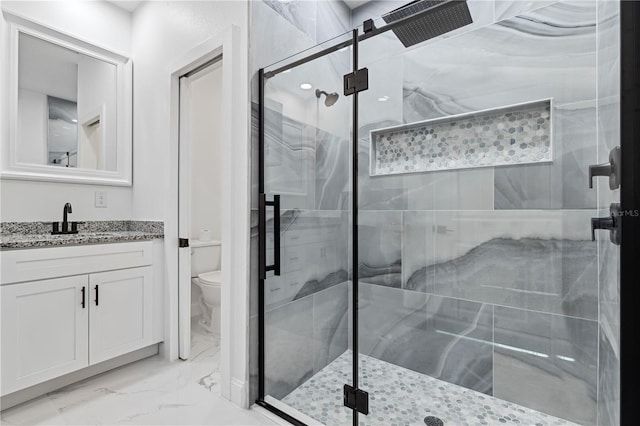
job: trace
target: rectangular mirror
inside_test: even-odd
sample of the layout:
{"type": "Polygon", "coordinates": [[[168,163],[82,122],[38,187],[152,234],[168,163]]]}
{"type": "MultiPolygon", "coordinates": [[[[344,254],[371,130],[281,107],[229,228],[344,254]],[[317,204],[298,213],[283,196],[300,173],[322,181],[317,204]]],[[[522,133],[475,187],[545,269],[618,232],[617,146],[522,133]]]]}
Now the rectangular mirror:
{"type": "Polygon", "coordinates": [[[14,17],[11,26],[12,53],[10,60],[10,86],[11,92],[10,121],[11,135],[8,146],[3,146],[2,176],[6,178],[120,185],[131,185],[131,59],[35,24],[14,17]]]}

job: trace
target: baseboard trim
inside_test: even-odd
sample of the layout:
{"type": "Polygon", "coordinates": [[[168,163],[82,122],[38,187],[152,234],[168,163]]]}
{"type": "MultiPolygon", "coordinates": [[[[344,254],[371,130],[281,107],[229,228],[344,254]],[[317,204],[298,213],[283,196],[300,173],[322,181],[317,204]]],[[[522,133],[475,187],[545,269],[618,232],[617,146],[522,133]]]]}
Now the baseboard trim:
{"type": "Polygon", "coordinates": [[[236,378],[231,378],[231,386],[230,401],[243,408],[249,409],[247,393],[247,381],[242,381],[236,378]]]}
{"type": "Polygon", "coordinates": [[[48,381],[0,397],[0,411],[10,408],[53,391],[93,376],[139,360],[159,354],[159,344],[154,345],[99,363],[48,381]]]}

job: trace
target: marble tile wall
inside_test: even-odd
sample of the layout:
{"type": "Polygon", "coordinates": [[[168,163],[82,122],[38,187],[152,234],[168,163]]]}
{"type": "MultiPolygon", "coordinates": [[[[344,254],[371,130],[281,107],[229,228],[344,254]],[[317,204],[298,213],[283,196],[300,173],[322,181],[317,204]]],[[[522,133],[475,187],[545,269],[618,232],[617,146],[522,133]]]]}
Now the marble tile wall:
{"type": "MultiPolygon", "coordinates": [[[[360,225],[360,345],[361,353],[573,421],[589,424],[615,425],[618,421],[619,343],[617,250],[600,234],[596,245],[590,241],[588,222],[617,198],[598,180],[598,190],[588,190],[587,166],[603,160],[617,140],[619,106],[617,80],[617,2],[571,1],[475,1],[468,2],[477,24],[405,51],[392,37],[378,37],[361,44],[361,65],[373,69],[370,90],[362,94],[359,135],[360,225]],[[554,98],[554,159],[552,163],[377,177],[368,176],[369,130],[534,100],[554,98]]],[[[337,261],[322,257],[321,241],[309,241],[310,249],[291,251],[327,266],[321,274],[317,269],[305,272],[303,287],[269,308],[267,323],[273,344],[269,350],[267,391],[280,399],[349,347],[349,247],[339,239],[337,261]]],[[[251,31],[253,70],[323,41],[321,20],[340,15],[341,28],[349,29],[344,8],[335,2],[268,2],[252,2],[252,21],[266,29],[251,31]]],[[[306,129],[305,137],[315,145],[314,176],[301,177],[309,191],[306,228],[299,221],[297,230],[323,230],[316,209],[341,211],[330,219],[338,233],[349,235],[348,138],[333,137],[331,131],[306,129]]],[[[350,13],[354,23],[379,14],[363,6],[350,13]]],[[[257,262],[257,243],[252,240],[252,264],[257,262]]],[[[257,155],[257,134],[254,120],[253,152],[257,155]]],[[[256,218],[252,216],[252,236],[257,235],[256,218]]],[[[258,332],[255,316],[251,323],[253,337],[258,332]]],[[[252,313],[257,315],[257,305],[252,301],[252,313]]],[[[252,382],[258,377],[253,363],[252,382]]]]}
{"type": "Polygon", "coordinates": [[[265,393],[277,399],[283,398],[347,350],[348,322],[348,284],[347,281],[270,310],[265,315],[265,393]]]}
{"type": "MultiPolygon", "coordinates": [[[[283,194],[283,229],[289,226],[283,237],[283,276],[277,279],[267,279],[267,295],[273,287],[281,286],[281,296],[269,300],[265,331],[270,344],[266,348],[267,370],[266,391],[274,396],[283,397],[309,376],[320,369],[346,350],[346,298],[347,261],[346,213],[342,212],[346,203],[345,188],[348,182],[348,139],[336,137],[336,133],[303,124],[301,120],[287,119],[277,105],[272,105],[267,121],[268,145],[281,155],[269,155],[285,163],[277,170],[289,170],[289,175],[272,174],[270,185],[290,195],[283,194]],[[284,149],[277,142],[298,140],[298,150],[284,149]],[[307,264],[315,265],[311,269],[301,267],[307,264]],[[308,312],[318,312],[315,317],[308,312]]],[[[252,112],[251,117],[251,153],[252,177],[250,331],[250,401],[258,398],[258,267],[258,229],[257,224],[259,136],[258,131],[258,70],[350,30],[350,9],[341,1],[250,1],[250,59],[252,112]]],[[[348,51],[337,58],[329,58],[329,69],[341,69],[348,66],[348,51]]],[[[273,171],[278,165],[272,164],[273,171]]]]}
{"type": "MultiPolygon", "coordinates": [[[[610,101],[608,110],[598,98],[597,83],[600,50],[605,47],[613,59],[615,49],[597,33],[599,18],[614,26],[597,8],[596,2],[494,2],[496,23],[436,41],[388,58],[363,44],[364,66],[378,67],[378,61],[393,62],[396,72],[385,72],[391,82],[402,69],[402,106],[392,103],[391,85],[373,90],[363,108],[359,141],[361,245],[385,241],[374,248],[368,247],[360,270],[373,263],[379,273],[362,279],[361,289],[361,349],[368,355],[577,422],[595,425],[599,411],[601,424],[616,424],[604,419],[604,413],[615,415],[612,404],[597,396],[615,391],[616,326],[609,326],[606,334],[602,333],[603,274],[611,274],[616,259],[603,260],[605,242],[591,243],[588,222],[604,204],[602,192],[588,189],[587,170],[603,156],[602,132],[615,132],[615,126],[604,126],[616,119],[616,103],[610,101]],[[368,136],[370,130],[544,98],[554,98],[554,159],[551,163],[415,174],[400,176],[368,176],[368,136]],[[457,311],[464,320],[445,318],[450,309],[432,314],[435,322],[468,324],[459,328],[430,327],[423,319],[430,299],[467,306],[457,311]],[[433,347],[447,348],[445,337],[468,344],[463,356],[433,347]],[[439,376],[427,365],[454,365],[460,370],[439,376]],[[400,267],[400,285],[388,279],[391,269],[400,267]],[[384,94],[390,97],[384,104],[375,101],[384,94]],[[489,333],[481,333],[483,323],[489,333]],[[396,231],[398,220],[403,230],[396,231]],[[480,337],[464,333],[478,332],[480,337]]],[[[616,298],[615,281],[610,281],[609,298],[616,298]]],[[[389,41],[381,40],[377,46],[386,46],[389,41]]]]}
{"type": "MultiPolygon", "coordinates": [[[[607,233],[598,233],[599,263],[599,290],[600,305],[598,383],[598,424],[608,426],[618,425],[620,421],[619,405],[620,401],[620,349],[620,272],[619,265],[620,247],[611,244],[607,233]]],[[[619,120],[620,116],[620,82],[618,77],[620,73],[620,7],[618,1],[600,1],[598,5],[598,116],[597,124],[598,142],[598,162],[608,162],[608,152],[620,142],[619,120]]],[[[607,179],[597,178],[599,216],[609,216],[609,203],[620,202],[620,190],[609,190],[607,179]]]]}
{"type": "Polygon", "coordinates": [[[495,307],[494,350],[494,396],[514,402],[582,424],[596,424],[598,322],[564,316],[500,307],[495,307]]]}

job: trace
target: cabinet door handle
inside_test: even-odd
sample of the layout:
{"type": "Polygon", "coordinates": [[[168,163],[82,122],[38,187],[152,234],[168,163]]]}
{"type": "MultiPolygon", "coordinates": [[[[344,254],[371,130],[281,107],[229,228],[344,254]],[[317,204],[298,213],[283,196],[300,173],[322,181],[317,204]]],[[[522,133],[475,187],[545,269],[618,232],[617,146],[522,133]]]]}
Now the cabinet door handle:
{"type": "Polygon", "coordinates": [[[86,298],[86,288],[84,285],[81,290],[81,296],[82,300],[81,301],[81,305],[83,309],[86,307],[86,302],[85,304],[86,298]]]}
{"type": "Polygon", "coordinates": [[[98,306],[99,304],[99,287],[97,284],[95,287],[95,305],[98,306]]]}

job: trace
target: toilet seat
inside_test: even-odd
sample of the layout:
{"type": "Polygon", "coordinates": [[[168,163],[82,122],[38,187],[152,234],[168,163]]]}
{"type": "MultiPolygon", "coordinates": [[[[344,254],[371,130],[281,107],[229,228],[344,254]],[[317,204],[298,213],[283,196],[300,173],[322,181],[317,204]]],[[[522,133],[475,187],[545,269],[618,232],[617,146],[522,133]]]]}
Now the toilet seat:
{"type": "Polygon", "coordinates": [[[198,275],[198,278],[202,284],[207,285],[216,286],[220,286],[221,282],[221,271],[209,271],[211,272],[206,272],[198,275]]]}

